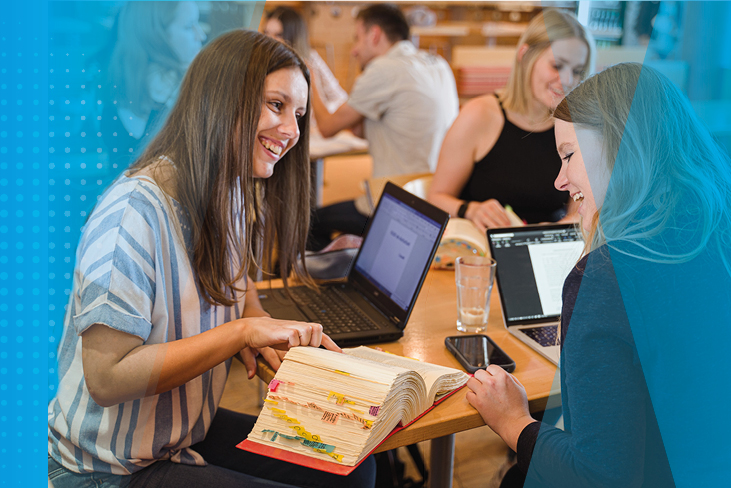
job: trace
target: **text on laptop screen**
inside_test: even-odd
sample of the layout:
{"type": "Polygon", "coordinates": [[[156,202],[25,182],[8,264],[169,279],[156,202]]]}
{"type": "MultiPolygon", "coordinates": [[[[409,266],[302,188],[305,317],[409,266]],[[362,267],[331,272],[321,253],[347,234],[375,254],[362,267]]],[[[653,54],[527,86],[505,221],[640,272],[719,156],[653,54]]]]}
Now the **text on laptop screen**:
{"type": "Polygon", "coordinates": [[[490,235],[494,259],[497,263],[497,271],[500,276],[499,285],[507,324],[529,320],[556,317],[560,315],[562,302],[561,298],[563,283],[571,270],[579,260],[584,244],[582,239],[573,227],[558,229],[529,228],[502,233],[495,233],[490,235]]]}
{"type": "Polygon", "coordinates": [[[384,193],[378,208],[373,217],[373,221],[354,268],[365,277],[383,293],[390,297],[398,306],[405,310],[411,302],[441,229],[439,224],[389,195],[384,193]]]}

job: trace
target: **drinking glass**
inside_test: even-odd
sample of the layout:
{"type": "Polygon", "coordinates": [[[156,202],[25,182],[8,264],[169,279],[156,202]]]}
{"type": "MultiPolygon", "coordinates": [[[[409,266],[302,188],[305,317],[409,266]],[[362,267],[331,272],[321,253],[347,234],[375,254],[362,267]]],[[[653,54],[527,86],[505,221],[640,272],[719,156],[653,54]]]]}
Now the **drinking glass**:
{"type": "Polygon", "coordinates": [[[455,276],[457,292],[457,329],[462,332],[479,333],[486,331],[489,313],[490,299],[496,267],[496,262],[489,257],[477,256],[463,256],[455,259],[455,276]]]}

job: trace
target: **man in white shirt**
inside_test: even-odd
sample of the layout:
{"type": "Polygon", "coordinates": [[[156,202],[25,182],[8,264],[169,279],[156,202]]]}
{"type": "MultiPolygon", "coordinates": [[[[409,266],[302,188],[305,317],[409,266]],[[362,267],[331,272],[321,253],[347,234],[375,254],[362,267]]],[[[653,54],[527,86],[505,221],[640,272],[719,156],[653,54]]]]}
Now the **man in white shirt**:
{"type": "MultiPolygon", "coordinates": [[[[344,129],[349,129],[367,139],[373,160],[373,177],[377,177],[434,171],[443,138],[458,113],[458,100],[455,81],[450,67],[443,58],[417,50],[409,40],[409,27],[403,14],[396,6],[388,4],[375,4],[360,11],[356,19],[355,42],[351,54],[360,64],[363,71],[356,81],[347,102],[332,114],[327,111],[313,82],[312,108],[322,135],[328,137],[344,129]]],[[[362,233],[367,222],[369,209],[362,201],[350,201],[319,209],[315,213],[310,239],[310,249],[318,250],[328,243],[333,230],[358,235],[362,233]]]]}

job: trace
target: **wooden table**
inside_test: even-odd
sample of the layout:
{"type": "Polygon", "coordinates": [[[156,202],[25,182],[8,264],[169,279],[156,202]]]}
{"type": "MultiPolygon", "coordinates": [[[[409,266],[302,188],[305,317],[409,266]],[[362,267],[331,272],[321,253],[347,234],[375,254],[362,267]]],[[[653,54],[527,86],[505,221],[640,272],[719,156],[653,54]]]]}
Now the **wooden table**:
{"type": "MultiPolygon", "coordinates": [[[[456,326],[456,289],[453,270],[431,270],[423,286],[411,317],[404,331],[404,335],[399,341],[376,345],[389,352],[432,363],[461,369],[461,365],[444,346],[444,339],[451,335],[459,335],[456,326]]],[[[466,388],[453,395],[409,427],[397,433],[383,443],[376,452],[384,451],[431,439],[430,468],[430,487],[451,487],[453,473],[454,433],[485,425],[480,415],[466,400],[466,388]]],[[[492,294],[487,334],[516,362],[515,376],[525,387],[532,412],[544,410],[549,395],[559,395],[559,390],[552,391],[556,367],[506,331],[503,325],[498,294],[496,287],[492,294]]],[[[260,375],[266,382],[274,376],[269,368],[260,368],[260,375]]],[[[260,291],[269,285],[261,282],[258,286],[260,291]]]]}

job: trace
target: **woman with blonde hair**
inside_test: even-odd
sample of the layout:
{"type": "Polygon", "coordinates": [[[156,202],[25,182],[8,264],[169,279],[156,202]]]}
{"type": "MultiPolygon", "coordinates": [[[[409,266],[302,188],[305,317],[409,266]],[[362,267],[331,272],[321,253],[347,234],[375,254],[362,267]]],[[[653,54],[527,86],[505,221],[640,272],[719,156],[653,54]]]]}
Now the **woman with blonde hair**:
{"type": "Polygon", "coordinates": [[[561,387],[563,430],[531,419],[525,391],[514,377],[491,365],[468,382],[467,400],[477,408],[485,421],[517,452],[518,464],[504,479],[504,486],[539,486],[573,487],[596,486],[724,486],[728,481],[729,438],[731,429],[719,416],[718,406],[728,403],[728,348],[731,332],[731,160],[704,127],[679,89],[657,71],[631,62],[611,67],[580,84],[556,107],[556,144],[563,163],[555,184],[557,189],[568,192],[576,202],[587,244],[585,254],[564,282],[561,324],[561,387]]]}
{"type": "Polygon", "coordinates": [[[207,37],[199,23],[199,10],[196,2],[145,1],[141,2],[128,2],[120,10],[115,23],[113,34],[116,38],[107,69],[107,78],[102,86],[104,101],[100,130],[104,141],[108,148],[115,175],[124,170],[140,155],[144,146],[156,133],[175,101],[180,83],[188,67],[200,50],[207,37]]]}
{"type": "Polygon", "coordinates": [[[548,8],[533,18],[519,41],[514,64],[507,86],[501,92],[478,97],[465,105],[444,139],[428,200],[452,215],[469,219],[480,229],[510,225],[504,205],[510,205],[520,217],[531,223],[559,220],[565,213],[568,199],[564,193],[554,189],[552,183],[561,162],[553,150],[554,132],[550,112],[567,92],[575,86],[592,67],[594,46],[590,36],[571,13],[548,8]]]}

